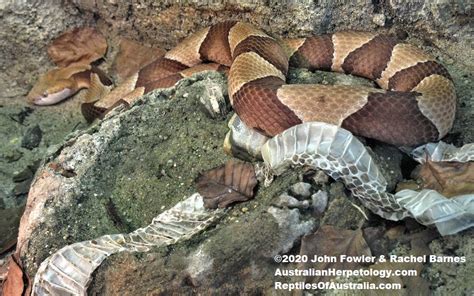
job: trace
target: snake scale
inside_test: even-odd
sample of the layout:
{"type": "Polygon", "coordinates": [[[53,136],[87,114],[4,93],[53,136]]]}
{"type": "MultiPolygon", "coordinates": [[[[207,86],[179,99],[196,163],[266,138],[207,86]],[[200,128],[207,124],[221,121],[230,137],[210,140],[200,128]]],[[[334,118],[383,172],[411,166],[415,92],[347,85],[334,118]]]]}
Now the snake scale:
{"type": "MultiPolygon", "coordinates": [[[[452,126],[455,114],[456,100],[454,86],[448,71],[435,60],[414,46],[399,42],[394,37],[365,32],[342,32],[306,38],[277,40],[248,24],[229,21],[200,30],[184,40],[159,59],[149,64],[137,73],[135,88],[141,88],[146,93],[158,88],[169,87],[192,73],[208,69],[220,70],[230,66],[228,75],[230,100],[235,111],[247,126],[269,136],[274,136],[295,125],[303,122],[320,121],[341,126],[358,135],[379,140],[394,145],[416,145],[441,139],[452,126]],[[320,85],[285,85],[289,64],[296,67],[334,71],[361,76],[375,81],[382,88],[320,85]]],[[[83,109],[84,115],[89,118],[99,117],[110,106],[102,106],[88,102],[83,109]]]]}
{"type": "MultiPolygon", "coordinates": [[[[474,193],[449,199],[432,190],[415,191],[406,190],[393,194],[386,192],[386,182],[367,150],[353,134],[374,139],[397,146],[413,146],[440,140],[450,129],[455,118],[456,98],[453,82],[447,70],[435,60],[414,46],[399,42],[392,36],[363,32],[342,32],[306,38],[278,40],[246,23],[228,21],[200,30],[184,40],[159,59],[149,64],[127,80],[136,93],[143,94],[159,88],[170,87],[183,78],[204,70],[217,70],[228,72],[228,91],[231,103],[238,117],[230,122],[231,132],[228,140],[255,155],[263,157],[268,175],[278,175],[292,165],[303,165],[321,169],[334,178],[343,181],[348,189],[370,210],[386,219],[397,220],[411,216],[426,225],[434,224],[442,234],[452,234],[474,225],[474,193]],[[289,65],[314,70],[326,70],[361,76],[375,81],[380,88],[353,86],[307,85],[289,85],[285,82],[289,65]]],[[[179,205],[160,215],[145,231],[139,230],[123,236],[106,236],[96,240],[78,243],[63,248],[45,260],[35,278],[34,294],[85,294],[91,273],[108,255],[120,251],[139,251],[153,244],[160,245],[172,243],[179,238],[190,236],[208,225],[216,213],[202,209],[202,199],[193,196],[183,203],[194,210],[189,211],[179,205]],[[168,215],[171,228],[183,230],[170,239],[166,233],[156,231],[152,226],[168,215]],[[76,269],[87,269],[82,278],[74,279],[73,274],[76,269]],[[176,209],[181,209],[187,219],[177,219],[176,209]],[[203,219],[194,219],[194,211],[203,219]],[[187,224],[195,220],[195,228],[187,224]]],[[[417,160],[433,156],[438,161],[474,162],[474,145],[469,144],[460,149],[436,144],[429,144],[413,151],[417,160]]],[[[102,118],[110,109],[120,103],[129,104],[129,99],[116,102],[86,102],[81,108],[86,119],[102,118]]]]}

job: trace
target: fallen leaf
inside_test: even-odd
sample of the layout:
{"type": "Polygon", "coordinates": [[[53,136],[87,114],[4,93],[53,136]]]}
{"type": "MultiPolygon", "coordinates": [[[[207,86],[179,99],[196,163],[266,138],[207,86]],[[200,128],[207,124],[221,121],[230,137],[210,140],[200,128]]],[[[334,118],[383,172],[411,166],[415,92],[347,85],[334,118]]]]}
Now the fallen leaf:
{"type": "Polygon", "coordinates": [[[21,268],[14,257],[15,256],[11,256],[8,263],[9,265],[8,272],[6,280],[3,285],[3,295],[16,296],[21,296],[25,290],[25,286],[28,286],[28,281],[26,278],[26,284],[23,279],[24,274],[21,268]]]}
{"type": "Polygon", "coordinates": [[[460,195],[474,193],[474,162],[461,163],[457,162],[434,162],[429,160],[413,173],[415,179],[418,179],[422,188],[433,189],[448,197],[460,195]]]}
{"type": "Polygon", "coordinates": [[[166,51],[162,49],[158,48],[154,48],[142,45],[130,39],[122,38],[120,41],[120,49],[118,54],[114,62],[114,66],[118,78],[120,82],[121,81],[135,73],[142,68],[153,61],[163,56],[166,51]]]}
{"type": "Polygon", "coordinates": [[[107,48],[106,40],[95,28],[87,27],[85,28],[77,28],[64,33],[54,40],[51,43],[48,48],[48,53],[53,62],[60,67],[66,67],[72,64],[89,64],[101,58],[105,55],[107,48]]]}
{"type": "Polygon", "coordinates": [[[230,160],[226,164],[202,173],[196,180],[197,191],[204,197],[204,204],[206,208],[224,208],[237,201],[245,201],[251,199],[254,195],[253,190],[257,183],[254,167],[251,163],[230,160]]]}
{"type": "MultiPolygon", "coordinates": [[[[303,236],[300,251],[300,255],[308,255],[308,262],[300,263],[299,269],[313,268],[317,270],[329,269],[333,268],[337,270],[341,270],[358,269],[369,264],[365,263],[348,262],[340,260],[340,255],[345,255],[349,257],[372,256],[371,251],[364,238],[361,230],[348,230],[342,229],[329,225],[323,225],[313,234],[303,236]],[[315,255],[320,256],[333,256],[337,259],[334,263],[330,260],[323,260],[323,262],[309,262],[315,255]]],[[[306,277],[307,282],[315,283],[321,281],[326,281],[334,277],[325,277],[315,277],[306,277]]]]}

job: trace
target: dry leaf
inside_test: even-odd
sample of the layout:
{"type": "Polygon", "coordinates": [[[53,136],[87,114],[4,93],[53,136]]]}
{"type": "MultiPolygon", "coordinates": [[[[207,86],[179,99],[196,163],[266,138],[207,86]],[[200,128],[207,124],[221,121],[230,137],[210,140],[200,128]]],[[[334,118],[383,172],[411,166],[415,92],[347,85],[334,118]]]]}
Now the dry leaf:
{"type": "Polygon", "coordinates": [[[422,184],[422,188],[433,189],[448,197],[451,197],[464,194],[469,194],[474,193],[474,162],[461,163],[457,162],[433,162],[429,160],[423,164],[419,170],[414,172],[414,178],[418,179],[422,184]]]}
{"type": "Polygon", "coordinates": [[[257,183],[254,167],[251,163],[243,162],[238,162],[231,160],[226,163],[226,164],[202,173],[196,180],[197,191],[204,197],[204,204],[206,208],[224,208],[233,203],[239,201],[245,201],[251,199],[254,195],[253,190],[257,183]]]}
{"type": "MultiPolygon", "coordinates": [[[[347,262],[340,262],[340,255],[355,256],[372,256],[371,252],[364,238],[361,230],[350,230],[340,229],[334,226],[328,225],[323,225],[316,233],[305,236],[302,239],[300,254],[308,256],[308,262],[300,264],[299,269],[313,268],[319,270],[328,269],[333,268],[337,270],[356,269],[363,267],[365,263],[347,262]],[[314,263],[309,261],[315,256],[335,256],[337,260],[333,262],[330,260],[325,260],[321,262],[314,263]]],[[[321,281],[327,281],[331,277],[307,277],[307,282],[315,283],[321,281]]]]}
{"type": "Polygon", "coordinates": [[[89,64],[101,58],[105,55],[107,48],[106,39],[94,28],[86,27],[88,28],[77,28],[64,33],[53,41],[48,48],[48,53],[51,59],[60,67],[66,67],[72,64],[89,64]]]}
{"type": "Polygon", "coordinates": [[[124,38],[122,38],[120,42],[120,50],[114,62],[114,66],[119,82],[130,76],[151,62],[163,56],[166,52],[165,50],[158,48],[153,48],[141,45],[134,41],[124,38]]]}
{"type": "Polygon", "coordinates": [[[23,272],[21,268],[15,259],[14,256],[10,256],[9,263],[9,267],[8,271],[7,278],[3,285],[3,295],[16,296],[21,296],[25,290],[25,284],[23,280],[23,276],[24,276],[23,272]]]}

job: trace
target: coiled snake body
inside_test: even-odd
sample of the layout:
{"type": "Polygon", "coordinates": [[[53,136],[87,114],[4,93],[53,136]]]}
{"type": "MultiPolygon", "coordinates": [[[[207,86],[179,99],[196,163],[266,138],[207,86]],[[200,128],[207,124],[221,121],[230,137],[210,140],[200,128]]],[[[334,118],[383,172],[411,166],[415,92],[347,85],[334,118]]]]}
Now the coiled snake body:
{"type": "Polygon", "coordinates": [[[441,139],[451,127],[454,119],[456,102],[454,87],[448,72],[444,67],[417,48],[408,44],[400,43],[393,37],[364,32],[343,32],[301,39],[290,39],[279,41],[247,24],[238,22],[224,22],[199,31],[186,39],[162,58],[150,64],[139,72],[137,87],[144,86],[146,91],[173,84],[182,77],[177,72],[209,61],[230,67],[229,78],[229,95],[234,109],[246,125],[272,137],[301,122],[320,121],[341,126],[356,134],[396,145],[415,145],[441,139]],[[334,71],[357,75],[374,80],[382,89],[346,86],[308,85],[285,85],[289,62],[296,67],[334,71]]]}
{"type": "MultiPolygon", "coordinates": [[[[201,30],[186,39],[160,59],[150,64],[138,72],[136,87],[144,87],[145,92],[173,84],[183,77],[181,73],[197,66],[202,68],[205,61],[230,67],[228,78],[228,88],[230,100],[243,125],[266,136],[279,135],[280,145],[266,144],[263,157],[266,163],[275,169],[276,163],[268,161],[287,146],[294,154],[298,150],[308,156],[306,160],[318,157],[318,136],[325,133],[311,128],[295,128],[301,123],[322,122],[347,129],[353,133],[395,145],[413,146],[430,141],[438,140],[446,134],[453,124],[456,102],[454,86],[449,74],[443,66],[414,46],[398,42],[394,37],[364,32],[343,32],[300,39],[277,40],[248,24],[237,22],[225,22],[201,30]],[[360,76],[374,80],[381,88],[323,85],[287,85],[285,81],[290,61],[296,67],[336,71],[360,76]],[[286,131],[295,126],[293,139],[280,135],[286,131]],[[293,143],[299,143],[298,149],[292,147],[293,143]]],[[[334,172],[335,166],[325,170],[331,175],[344,176],[345,185],[374,212],[388,219],[397,220],[409,215],[392,196],[385,193],[386,183],[362,145],[350,145],[348,140],[338,144],[347,146],[333,147],[333,156],[320,162],[301,162],[321,167],[331,163],[331,159],[341,160],[339,172],[334,172]],[[350,153],[352,158],[344,160],[350,153]],[[334,151],[343,147],[343,151],[334,151]]],[[[341,134],[335,128],[332,137],[341,134]]],[[[279,160],[292,157],[287,154],[279,160]]],[[[326,138],[330,140],[337,142],[335,138],[326,138]]]]}

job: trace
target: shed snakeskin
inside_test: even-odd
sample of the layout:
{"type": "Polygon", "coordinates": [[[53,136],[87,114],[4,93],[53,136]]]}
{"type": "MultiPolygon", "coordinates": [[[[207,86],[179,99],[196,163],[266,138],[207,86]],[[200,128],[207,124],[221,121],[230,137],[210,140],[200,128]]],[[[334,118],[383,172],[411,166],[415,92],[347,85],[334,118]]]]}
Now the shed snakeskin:
{"type": "Polygon", "coordinates": [[[110,255],[120,252],[147,252],[150,248],[174,244],[180,241],[188,239],[204,229],[221,216],[222,210],[210,211],[204,208],[203,198],[197,193],[180,202],[173,207],[165,211],[153,219],[152,223],[144,228],[140,228],[128,234],[119,234],[105,235],[94,240],[79,242],[64,247],[57,251],[42,262],[35,276],[32,292],[33,295],[87,295],[87,289],[90,283],[94,270],[110,255]]]}

